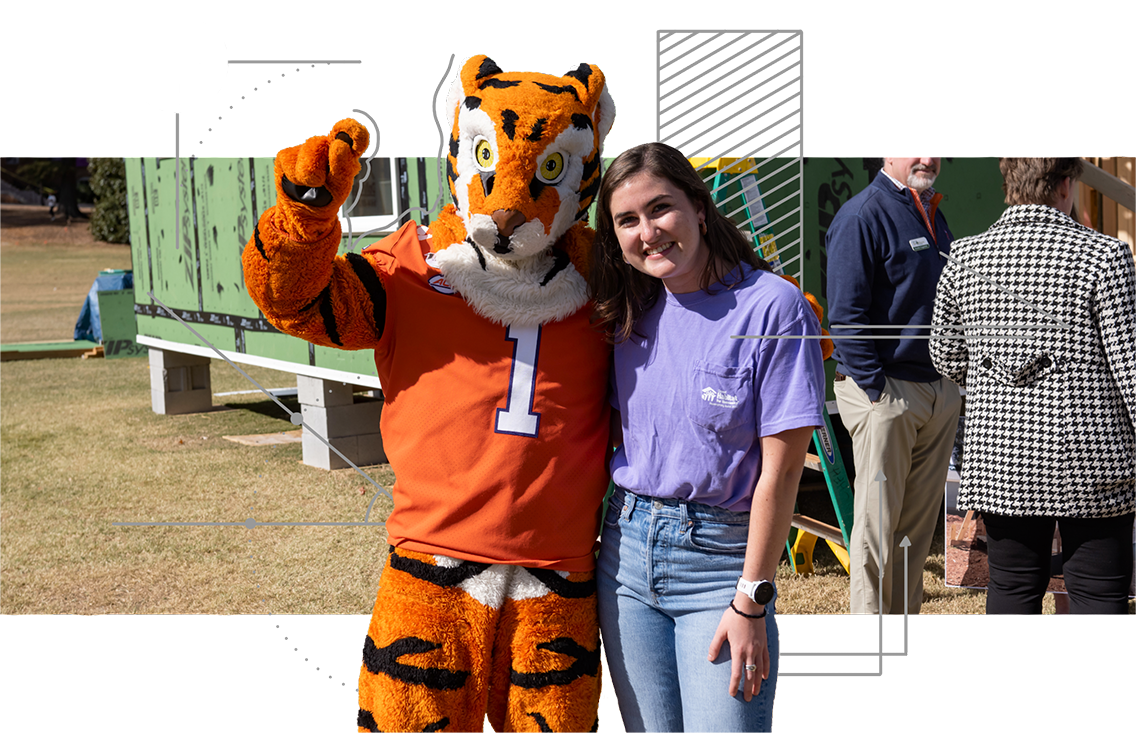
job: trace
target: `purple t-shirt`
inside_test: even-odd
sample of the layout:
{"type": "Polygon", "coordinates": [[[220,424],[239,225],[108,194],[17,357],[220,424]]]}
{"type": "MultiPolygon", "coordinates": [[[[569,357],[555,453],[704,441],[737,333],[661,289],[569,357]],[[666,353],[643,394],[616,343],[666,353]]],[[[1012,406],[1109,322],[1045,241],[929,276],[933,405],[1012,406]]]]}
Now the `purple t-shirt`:
{"type": "Polygon", "coordinates": [[[633,336],[615,347],[611,404],[620,410],[624,442],[611,459],[612,477],[617,485],[641,495],[687,500],[736,511],[750,511],[752,493],[761,470],[760,438],[795,428],[823,425],[824,374],[820,344],[816,339],[733,339],[733,335],[815,336],[820,333],[818,321],[801,292],[778,275],[745,267],[744,279],[728,289],[718,284],[711,295],[703,291],[675,295],[663,289],[655,305],[638,320],[633,336]]]}

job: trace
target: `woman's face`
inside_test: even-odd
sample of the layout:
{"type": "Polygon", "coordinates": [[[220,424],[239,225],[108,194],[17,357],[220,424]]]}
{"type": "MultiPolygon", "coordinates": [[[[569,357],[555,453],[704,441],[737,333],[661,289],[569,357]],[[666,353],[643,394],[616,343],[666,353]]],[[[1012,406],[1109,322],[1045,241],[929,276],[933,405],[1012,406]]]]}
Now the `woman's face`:
{"type": "Polygon", "coordinates": [[[609,205],[616,234],[624,257],[631,266],[643,273],[660,279],[671,293],[685,293],[699,290],[701,274],[705,269],[709,252],[701,236],[700,229],[706,213],[669,180],[645,172],[630,178],[612,192],[609,205]]]}

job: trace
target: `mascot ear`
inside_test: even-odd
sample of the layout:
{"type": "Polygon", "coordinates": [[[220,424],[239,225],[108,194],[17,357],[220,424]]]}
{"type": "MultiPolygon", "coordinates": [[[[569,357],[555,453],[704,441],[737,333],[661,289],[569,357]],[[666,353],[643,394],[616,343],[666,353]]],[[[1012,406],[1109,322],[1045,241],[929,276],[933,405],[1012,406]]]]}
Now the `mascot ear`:
{"type": "Polygon", "coordinates": [[[467,96],[475,96],[480,88],[478,83],[481,79],[503,72],[493,60],[484,55],[478,55],[467,60],[453,80],[448,93],[446,111],[448,128],[452,130],[459,106],[467,96]]]}
{"type": "Polygon", "coordinates": [[[602,72],[598,67],[583,63],[563,76],[567,79],[571,79],[579,94],[582,104],[589,110],[597,137],[597,148],[602,149],[603,142],[614,121],[615,109],[613,101],[606,87],[606,81],[602,72]]]}
{"type": "Polygon", "coordinates": [[[461,78],[462,74],[466,70],[466,66],[477,57],[471,57],[466,59],[462,59],[461,63],[458,67],[458,75],[450,86],[450,92],[445,95],[445,118],[450,120],[450,130],[452,133],[458,122],[458,106],[462,102],[466,100],[466,90],[462,88],[461,78]]]}
{"type": "Polygon", "coordinates": [[[611,125],[616,123],[616,102],[611,100],[611,96],[606,85],[603,90],[592,114],[592,122],[595,126],[596,142],[596,148],[603,149],[603,142],[611,131],[611,125]]]}
{"type": "Polygon", "coordinates": [[[602,150],[603,142],[611,128],[614,121],[615,113],[615,105],[605,85],[593,115],[594,121],[598,134],[598,148],[602,150]]]}

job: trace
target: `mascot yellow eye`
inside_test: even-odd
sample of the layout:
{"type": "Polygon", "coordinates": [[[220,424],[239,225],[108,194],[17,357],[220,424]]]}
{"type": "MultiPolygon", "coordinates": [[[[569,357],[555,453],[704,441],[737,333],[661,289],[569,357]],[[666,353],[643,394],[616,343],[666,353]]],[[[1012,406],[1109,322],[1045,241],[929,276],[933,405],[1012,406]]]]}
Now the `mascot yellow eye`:
{"type": "Polygon", "coordinates": [[[558,153],[553,153],[546,158],[540,165],[538,170],[540,178],[544,184],[553,184],[559,181],[564,172],[564,160],[562,154],[558,153]]]}
{"type": "Polygon", "coordinates": [[[482,170],[491,171],[495,168],[494,152],[490,143],[487,138],[478,138],[475,142],[474,156],[476,165],[482,170]]]}

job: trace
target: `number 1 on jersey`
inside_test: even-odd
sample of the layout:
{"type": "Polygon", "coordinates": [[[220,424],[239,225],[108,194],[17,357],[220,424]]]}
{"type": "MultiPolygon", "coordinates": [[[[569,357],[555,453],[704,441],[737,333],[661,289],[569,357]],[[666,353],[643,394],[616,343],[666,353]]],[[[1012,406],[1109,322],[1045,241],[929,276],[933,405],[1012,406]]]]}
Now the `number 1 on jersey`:
{"type": "Polygon", "coordinates": [[[532,411],[535,394],[535,382],[537,361],[540,343],[540,326],[521,326],[509,325],[507,329],[506,339],[513,342],[513,356],[511,365],[506,407],[497,409],[495,432],[531,437],[537,437],[540,414],[532,411]]]}

